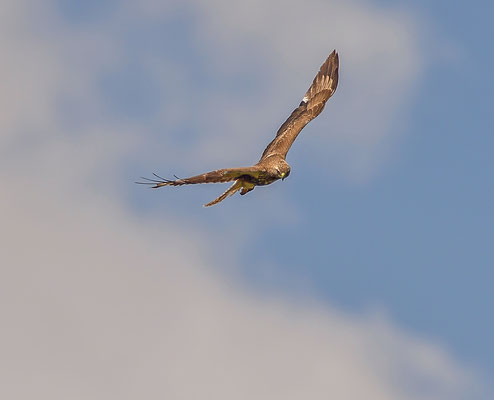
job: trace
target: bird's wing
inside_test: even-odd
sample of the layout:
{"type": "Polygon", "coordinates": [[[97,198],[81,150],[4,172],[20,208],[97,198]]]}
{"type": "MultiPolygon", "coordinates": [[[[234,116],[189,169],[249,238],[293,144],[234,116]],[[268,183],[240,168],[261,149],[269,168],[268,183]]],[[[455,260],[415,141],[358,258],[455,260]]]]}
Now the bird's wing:
{"type": "Polygon", "coordinates": [[[262,155],[261,160],[275,154],[280,155],[284,158],[298,135],[305,125],[318,116],[322,111],[327,100],[332,96],[336,89],[338,82],[339,57],[335,49],[328,57],[321,67],[312,84],[306,93],[300,105],[296,108],[285,122],[279,129],[275,138],[267,147],[262,155]]]}
{"type": "Polygon", "coordinates": [[[187,178],[177,178],[174,180],[169,180],[161,177],[153,173],[156,179],[144,178],[140,178],[146,180],[143,182],[135,182],[141,184],[146,184],[150,185],[154,188],[158,188],[164,186],[178,186],[191,184],[212,183],[219,183],[233,181],[243,176],[250,176],[257,178],[265,171],[261,166],[253,166],[249,167],[246,167],[223,169],[213,171],[187,178]]]}

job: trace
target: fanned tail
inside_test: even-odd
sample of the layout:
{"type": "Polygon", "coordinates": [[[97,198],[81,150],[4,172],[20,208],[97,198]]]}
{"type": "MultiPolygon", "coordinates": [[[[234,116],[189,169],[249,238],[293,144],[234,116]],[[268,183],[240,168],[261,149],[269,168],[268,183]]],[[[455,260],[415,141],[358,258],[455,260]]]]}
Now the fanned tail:
{"type": "Polygon", "coordinates": [[[234,184],[226,191],[220,196],[214,200],[204,205],[204,207],[209,207],[218,203],[222,201],[228,197],[234,194],[239,190],[242,188],[242,181],[240,180],[236,180],[234,184]]]}

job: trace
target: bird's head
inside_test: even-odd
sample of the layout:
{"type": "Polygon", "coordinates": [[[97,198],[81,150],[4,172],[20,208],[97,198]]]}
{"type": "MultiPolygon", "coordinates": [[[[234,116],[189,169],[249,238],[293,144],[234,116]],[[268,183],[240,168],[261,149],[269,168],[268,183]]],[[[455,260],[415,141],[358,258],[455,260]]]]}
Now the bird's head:
{"type": "Polygon", "coordinates": [[[285,162],[287,161],[281,160],[280,164],[276,166],[276,169],[278,178],[283,180],[289,176],[290,174],[290,167],[288,163],[285,162]]]}

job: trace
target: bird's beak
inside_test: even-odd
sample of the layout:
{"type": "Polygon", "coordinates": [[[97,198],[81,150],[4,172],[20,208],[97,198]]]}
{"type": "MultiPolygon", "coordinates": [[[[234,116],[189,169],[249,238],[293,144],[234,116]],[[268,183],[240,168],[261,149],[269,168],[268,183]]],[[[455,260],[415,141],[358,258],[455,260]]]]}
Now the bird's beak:
{"type": "Polygon", "coordinates": [[[282,173],[281,174],[281,178],[283,182],[284,179],[286,174],[284,172],[282,173]]]}

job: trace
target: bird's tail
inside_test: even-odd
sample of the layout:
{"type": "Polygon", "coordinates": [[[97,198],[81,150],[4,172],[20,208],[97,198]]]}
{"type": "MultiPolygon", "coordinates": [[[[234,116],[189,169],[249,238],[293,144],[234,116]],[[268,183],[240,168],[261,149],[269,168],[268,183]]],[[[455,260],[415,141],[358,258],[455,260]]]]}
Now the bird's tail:
{"type": "Polygon", "coordinates": [[[243,187],[242,182],[241,180],[236,180],[232,186],[220,196],[214,200],[204,205],[204,207],[209,207],[218,203],[222,201],[228,197],[234,194],[243,187]]]}

